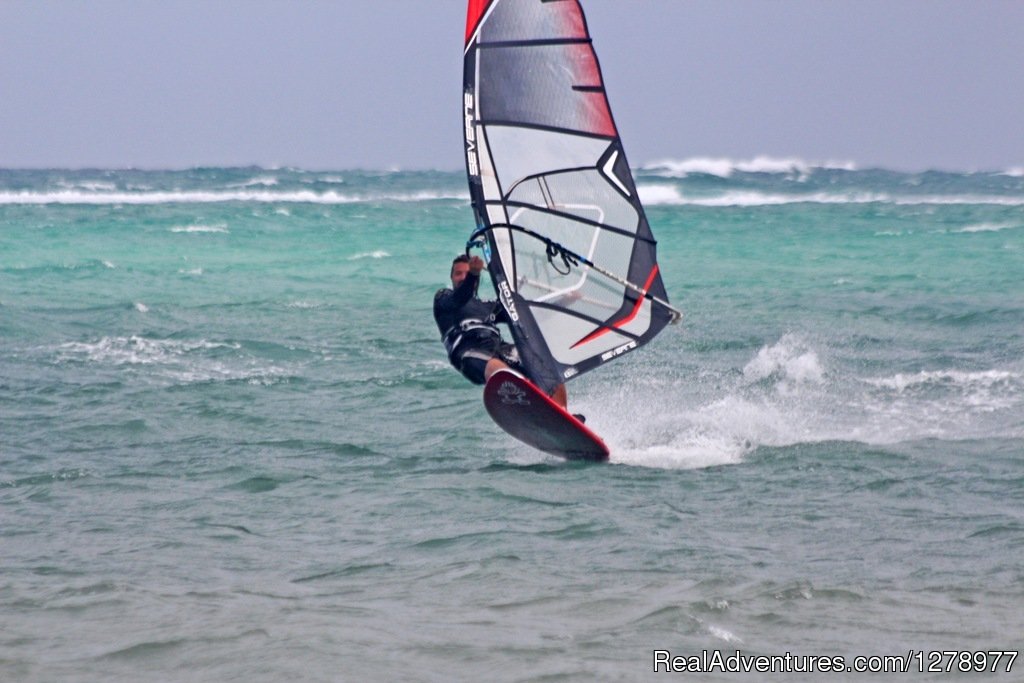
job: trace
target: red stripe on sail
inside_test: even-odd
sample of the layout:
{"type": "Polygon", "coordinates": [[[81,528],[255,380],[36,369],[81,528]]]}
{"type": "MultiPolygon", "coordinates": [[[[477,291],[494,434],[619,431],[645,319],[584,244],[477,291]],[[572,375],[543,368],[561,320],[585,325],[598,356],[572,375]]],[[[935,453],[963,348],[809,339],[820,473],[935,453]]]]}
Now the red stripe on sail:
{"type": "MultiPolygon", "coordinates": [[[[572,61],[576,86],[599,89],[592,92],[577,92],[579,106],[584,110],[580,112],[585,131],[608,137],[614,137],[616,132],[607,99],[603,89],[603,80],[593,47],[589,41],[571,47],[572,61]]],[[[582,9],[578,1],[561,3],[557,10],[561,25],[562,35],[566,37],[588,37],[582,9]]]]}
{"type": "Polygon", "coordinates": [[[587,123],[587,130],[593,133],[609,137],[613,137],[617,135],[606,95],[603,90],[603,81],[594,50],[590,44],[579,44],[575,48],[580,81],[577,85],[591,87],[600,88],[600,91],[580,93],[582,102],[585,107],[585,119],[587,123]]]}
{"type": "Polygon", "coordinates": [[[469,0],[468,4],[465,43],[467,46],[471,38],[476,31],[483,17],[493,0],[469,0]]]}
{"type": "MultiPolygon", "coordinates": [[[[630,314],[619,321],[610,326],[605,325],[573,344],[571,348],[576,348],[576,347],[600,337],[615,328],[621,328],[630,323],[638,314],[644,302],[645,298],[642,294],[636,302],[630,314]]],[[[658,272],[658,266],[656,263],[650,273],[643,287],[644,295],[652,284],[658,272]]]]}

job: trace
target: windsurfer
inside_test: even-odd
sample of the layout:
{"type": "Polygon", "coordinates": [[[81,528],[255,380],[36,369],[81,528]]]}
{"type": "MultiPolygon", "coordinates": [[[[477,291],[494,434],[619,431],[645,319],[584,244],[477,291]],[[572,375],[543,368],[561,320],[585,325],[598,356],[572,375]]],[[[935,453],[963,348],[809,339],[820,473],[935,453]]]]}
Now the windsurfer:
{"type": "MultiPolygon", "coordinates": [[[[523,373],[516,347],[502,339],[497,323],[510,323],[505,310],[494,301],[482,301],[476,294],[484,261],[478,256],[459,255],[453,260],[450,273],[452,287],[439,290],[435,295],[433,308],[434,316],[451,364],[474,384],[483,385],[492,374],[500,369],[509,368],[523,373]]],[[[565,409],[568,404],[564,384],[559,384],[551,394],[553,400],[565,409]]]]}

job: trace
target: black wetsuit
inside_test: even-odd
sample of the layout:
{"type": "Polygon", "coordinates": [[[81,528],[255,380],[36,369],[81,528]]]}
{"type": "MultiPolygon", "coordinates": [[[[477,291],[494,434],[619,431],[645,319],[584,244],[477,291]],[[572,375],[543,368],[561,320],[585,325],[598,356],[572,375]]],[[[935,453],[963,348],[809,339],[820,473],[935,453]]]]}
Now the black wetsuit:
{"type": "Polygon", "coordinates": [[[469,272],[456,289],[440,289],[435,295],[433,308],[434,316],[451,364],[472,382],[476,384],[485,384],[484,370],[488,361],[496,356],[512,367],[519,369],[518,353],[513,345],[503,342],[496,323],[509,321],[503,308],[492,301],[482,301],[475,295],[480,275],[469,272]]]}

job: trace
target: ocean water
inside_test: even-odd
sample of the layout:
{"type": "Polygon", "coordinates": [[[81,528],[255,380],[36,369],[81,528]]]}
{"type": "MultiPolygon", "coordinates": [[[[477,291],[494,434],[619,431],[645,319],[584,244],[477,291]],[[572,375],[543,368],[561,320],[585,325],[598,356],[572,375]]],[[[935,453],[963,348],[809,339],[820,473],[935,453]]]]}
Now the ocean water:
{"type": "MultiPolygon", "coordinates": [[[[637,171],[670,298],[687,316],[648,346],[569,384],[570,403],[613,450],[608,465],[571,464],[516,444],[487,419],[479,392],[448,366],[431,317],[431,300],[471,227],[463,173],[207,168],[182,171],[0,171],[0,679],[7,681],[627,681],[653,679],[653,652],[877,656],[939,651],[1017,651],[1024,640],[1024,173],[910,173],[784,161],[685,160],[654,163],[637,171]]],[[[1024,680],[1024,659],[1007,675],[1004,658],[993,680],[1024,680]]],[[[957,671],[910,678],[955,681],[957,671]]],[[[721,672],[692,680],[735,680],[721,672]]]]}

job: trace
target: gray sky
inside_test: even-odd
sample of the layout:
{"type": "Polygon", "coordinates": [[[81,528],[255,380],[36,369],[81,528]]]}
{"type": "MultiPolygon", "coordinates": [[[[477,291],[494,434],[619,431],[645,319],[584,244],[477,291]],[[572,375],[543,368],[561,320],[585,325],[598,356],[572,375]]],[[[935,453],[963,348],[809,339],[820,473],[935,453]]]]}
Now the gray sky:
{"type": "MultiPolygon", "coordinates": [[[[462,169],[460,105],[465,0],[0,0],[0,167],[108,167],[181,168],[202,165],[284,165],[315,169],[462,169]]],[[[632,164],[696,157],[747,159],[760,155],[903,169],[997,170],[1024,166],[1024,0],[583,0],[617,123],[632,164]]]]}

